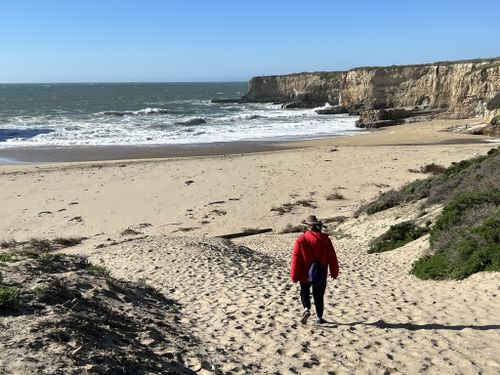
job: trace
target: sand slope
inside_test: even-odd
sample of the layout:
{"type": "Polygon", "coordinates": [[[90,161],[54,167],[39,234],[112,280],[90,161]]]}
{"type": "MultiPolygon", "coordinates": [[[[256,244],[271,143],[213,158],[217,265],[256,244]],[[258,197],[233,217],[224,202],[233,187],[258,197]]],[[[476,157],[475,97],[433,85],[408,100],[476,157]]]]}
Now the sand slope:
{"type": "Polygon", "coordinates": [[[232,242],[217,239],[174,237],[153,237],[138,243],[122,244],[91,257],[92,261],[104,264],[118,277],[142,279],[181,303],[184,321],[208,348],[207,354],[223,373],[294,373],[303,374],[352,373],[377,374],[381,373],[486,374],[498,373],[500,366],[497,355],[500,350],[500,301],[499,297],[500,275],[496,273],[475,275],[464,281],[423,282],[408,274],[409,266],[427,247],[426,239],[420,239],[398,250],[379,255],[366,254],[367,238],[378,234],[390,223],[400,220],[395,217],[410,216],[416,211],[411,208],[403,212],[398,209],[379,214],[376,219],[364,217],[344,223],[340,228],[348,237],[335,241],[341,265],[341,278],[336,282],[330,282],[326,294],[326,319],[331,322],[317,327],[312,320],[305,326],[297,322],[301,309],[298,297],[298,286],[291,283],[288,276],[289,260],[295,235],[260,235],[232,242]]]}

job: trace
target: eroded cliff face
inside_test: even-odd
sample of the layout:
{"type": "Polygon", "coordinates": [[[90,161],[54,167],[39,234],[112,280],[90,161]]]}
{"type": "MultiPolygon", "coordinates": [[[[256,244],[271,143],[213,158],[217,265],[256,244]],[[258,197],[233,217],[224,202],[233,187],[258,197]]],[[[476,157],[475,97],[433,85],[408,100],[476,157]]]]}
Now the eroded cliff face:
{"type": "Polygon", "coordinates": [[[444,111],[443,116],[459,118],[482,116],[488,115],[488,103],[500,92],[500,59],[480,62],[436,64],[418,66],[354,69],[343,74],[342,79],[340,104],[352,110],[357,109],[365,110],[397,107],[407,108],[417,107],[423,109],[440,109],[444,111]]]}
{"type": "Polygon", "coordinates": [[[273,102],[282,103],[286,102],[299,101],[315,103],[324,103],[328,102],[337,104],[339,100],[339,96],[341,76],[341,72],[319,72],[315,73],[302,73],[279,76],[272,76],[254,77],[249,82],[249,89],[248,93],[243,99],[250,102],[273,102]]]}
{"type": "Polygon", "coordinates": [[[423,65],[358,68],[345,72],[334,72],[304,73],[281,76],[255,77],[249,81],[249,94],[243,99],[252,102],[281,102],[300,101],[314,103],[328,102],[332,105],[340,104],[352,113],[391,108],[401,108],[439,111],[441,117],[458,118],[475,117],[479,116],[492,117],[500,111],[500,58],[494,59],[438,63],[423,65]]]}

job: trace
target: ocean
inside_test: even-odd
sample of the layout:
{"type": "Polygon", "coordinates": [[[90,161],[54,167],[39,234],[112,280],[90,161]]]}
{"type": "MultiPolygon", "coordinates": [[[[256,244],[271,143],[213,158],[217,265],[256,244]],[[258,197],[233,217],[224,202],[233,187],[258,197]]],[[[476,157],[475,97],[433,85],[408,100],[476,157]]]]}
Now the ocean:
{"type": "Polygon", "coordinates": [[[0,148],[43,146],[136,146],[182,144],[199,144],[216,142],[294,140],[356,134],[360,131],[354,126],[356,118],[348,115],[317,115],[313,109],[281,109],[280,105],[255,103],[211,103],[211,99],[238,98],[247,92],[247,82],[229,83],[102,83],[54,84],[0,84],[0,148]]]}

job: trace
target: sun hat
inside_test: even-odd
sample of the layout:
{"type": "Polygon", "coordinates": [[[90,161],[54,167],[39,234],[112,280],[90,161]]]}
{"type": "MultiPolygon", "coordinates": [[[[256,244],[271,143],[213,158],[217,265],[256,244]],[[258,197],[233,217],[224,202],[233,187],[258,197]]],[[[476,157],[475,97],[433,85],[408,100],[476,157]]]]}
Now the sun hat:
{"type": "Polygon", "coordinates": [[[312,226],[315,225],[322,225],[322,222],[318,220],[316,216],[315,215],[311,215],[307,217],[305,221],[305,224],[312,226]]]}

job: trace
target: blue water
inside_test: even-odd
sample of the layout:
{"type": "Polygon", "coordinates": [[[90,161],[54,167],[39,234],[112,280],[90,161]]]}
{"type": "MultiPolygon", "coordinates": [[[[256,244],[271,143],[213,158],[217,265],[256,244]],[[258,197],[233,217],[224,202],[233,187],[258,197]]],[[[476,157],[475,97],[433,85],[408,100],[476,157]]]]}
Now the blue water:
{"type": "Polygon", "coordinates": [[[347,135],[356,133],[355,118],[344,115],[332,116],[317,115],[313,109],[285,110],[274,104],[256,104],[210,103],[213,98],[239,98],[247,92],[247,82],[229,83],[117,83],[75,84],[0,84],[0,148],[33,146],[136,145],[151,145],[226,142],[245,140],[281,140],[314,138],[329,135],[347,135]]]}

